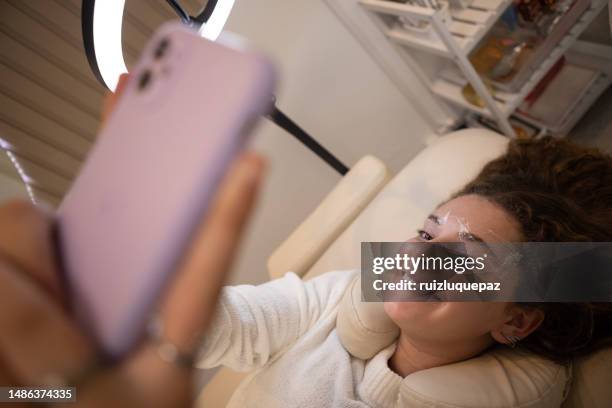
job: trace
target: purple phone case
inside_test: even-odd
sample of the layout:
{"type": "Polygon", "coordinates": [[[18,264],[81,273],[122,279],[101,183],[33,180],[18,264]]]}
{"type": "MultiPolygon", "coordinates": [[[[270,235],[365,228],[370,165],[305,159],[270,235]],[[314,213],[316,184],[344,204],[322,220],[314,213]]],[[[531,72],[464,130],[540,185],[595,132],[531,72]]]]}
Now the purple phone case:
{"type": "Polygon", "coordinates": [[[270,110],[276,75],[268,59],[256,54],[236,51],[208,41],[175,22],[161,28],[147,46],[128,83],[127,88],[84,165],[80,174],[58,210],[59,248],[74,310],[78,318],[111,357],[118,357],[129,351],[139,339],[164,285],[176,266],[201,220],[221,178],[233,158],[243,145],[244,137],[260,117],[270,110]],[[141,76],[145,69],[153,69],[154,79],[146,92],[139,91],[141,76]],[[155,49],[162,39],[169,39],[170,45],[161,61],[154,59],[155,49]]]}

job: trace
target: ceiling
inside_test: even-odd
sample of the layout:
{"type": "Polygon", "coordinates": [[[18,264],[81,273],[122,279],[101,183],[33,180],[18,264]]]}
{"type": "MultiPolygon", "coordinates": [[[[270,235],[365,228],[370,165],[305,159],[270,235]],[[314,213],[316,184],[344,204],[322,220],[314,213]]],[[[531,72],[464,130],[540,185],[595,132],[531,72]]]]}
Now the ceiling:
{"type": "MultiPolygon", "coordinates": [[[[10,144],[10,148],[31,180],[31,186],[37,198],[56,206],[70,186],[95,137],[99,122],[99,113],[105,90],[96,80],[89,68],[82,44],[80,13],[82,0],[2,0],[0,4],[0,113],[0,137],[10,144]]],[[[127,0],[123,28],[125,56],[128,66],[135,60],[144,44],[158,25],[176,16],[164,0],[127,0]]],[[[200,9],[199,0],[182,1],[193,14],[200,9]]],[[[0,173],[15,178],[15,173],[0,166],[0,173]]]]}

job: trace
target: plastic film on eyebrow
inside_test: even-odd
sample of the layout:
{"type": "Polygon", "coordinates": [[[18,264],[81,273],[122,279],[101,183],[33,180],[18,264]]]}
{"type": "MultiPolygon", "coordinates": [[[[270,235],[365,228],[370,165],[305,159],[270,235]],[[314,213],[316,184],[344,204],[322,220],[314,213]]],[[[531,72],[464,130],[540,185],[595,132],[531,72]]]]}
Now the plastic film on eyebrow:
{"type": "Polygon", "coordinates": [[[469,223],[467,220],[459,217],[454,216],[455,219],[459,227],[458,235],[460,239],[467,235],[471,234],[469,223]]]}
{"type": "Polygon", "coordinates": [[[438,218],[438,225],[443,225],[447,224],[451,216],[456,222],[459,225],[458,238],[460,241],[466,235],[471,234],[468,220],[466,220],[457,216],[452,215],[451,211],[447,211],[444,215],[438,218]]]}
{"type": "Polygon", "coordinates": [[[450,216],[450,211],[447,211],[444,215],[444,216],[438,218],[438,221],[439,225],[443,225],[447,223],[450,216]]]}

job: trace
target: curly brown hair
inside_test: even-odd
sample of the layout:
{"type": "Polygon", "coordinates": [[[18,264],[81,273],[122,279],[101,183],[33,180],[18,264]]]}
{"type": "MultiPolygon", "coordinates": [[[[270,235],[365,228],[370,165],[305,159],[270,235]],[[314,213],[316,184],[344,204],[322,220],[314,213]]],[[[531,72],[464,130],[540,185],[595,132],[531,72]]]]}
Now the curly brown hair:
{"type": "MultiPolygon", "coordinates": [[[[500,206],[517,220],[525,242],[612,242],[612,157],[594,149],[585,148],[565,140],[547,137],[538,139],[511,141],[505,154],[487,164],[476,178],[453,196],[478,195],[500,206]]],[[[539,328],[519,344],[524,348],[558,362],[564,362],[612,345],[612,303],[521,303],[524,307],[541,309],[545,314],[545,319],[539,328]]]]}

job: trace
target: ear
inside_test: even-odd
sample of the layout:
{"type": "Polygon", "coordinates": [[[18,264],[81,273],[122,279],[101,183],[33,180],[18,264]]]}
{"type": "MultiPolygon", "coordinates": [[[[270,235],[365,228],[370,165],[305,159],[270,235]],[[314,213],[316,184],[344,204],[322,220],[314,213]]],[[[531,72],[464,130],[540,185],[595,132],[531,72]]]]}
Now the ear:
{"type": "Polygon", "coordinates": [[[507,319],[498,329],[491,332],[492,337],[498,342],[504,344],[512,344],[527,337],[539,327],[545,318],[545,313],[540,309],[532,307],[526,307],[518,305],[511,305],[507,311],[507,319]]]}

